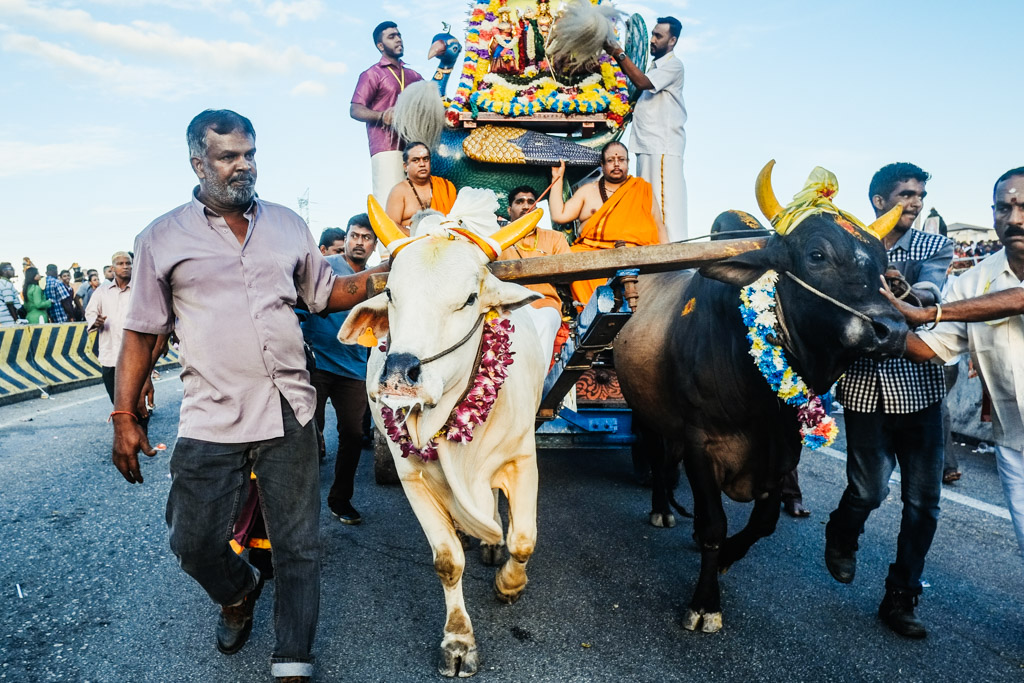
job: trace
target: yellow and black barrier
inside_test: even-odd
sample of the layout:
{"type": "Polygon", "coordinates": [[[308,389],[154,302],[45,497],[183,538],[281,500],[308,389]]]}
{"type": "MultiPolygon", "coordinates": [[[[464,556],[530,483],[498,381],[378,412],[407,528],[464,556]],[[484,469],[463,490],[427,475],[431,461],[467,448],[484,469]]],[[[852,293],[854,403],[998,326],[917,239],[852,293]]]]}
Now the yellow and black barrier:
{"type": "MultiPolygon", "coordinates": [[[[0,327],[0,405],[11,403],[52,393],[73,389],[102,381],[101,366],[94,352],[96,332],[88,332],[86,323],[64,323],[60,324],[23,325],[0,327]]],[[[158,369],[178,365],[177,350],[173,349],[157,363],[158,369]]]]}

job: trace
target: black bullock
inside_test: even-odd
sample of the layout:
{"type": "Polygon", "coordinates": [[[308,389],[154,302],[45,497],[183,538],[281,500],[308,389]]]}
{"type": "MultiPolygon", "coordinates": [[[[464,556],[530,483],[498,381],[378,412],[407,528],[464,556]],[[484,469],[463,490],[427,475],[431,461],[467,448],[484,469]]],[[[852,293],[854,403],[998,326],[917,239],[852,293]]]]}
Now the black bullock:
{"type": "MultiPolygon", "coordinates": [[[[901,354],[907,331],[903,318],[878,291],[887,256],[879,238],[899,220],[898,208],[865,229],[840,214],[829,201],[835,186],[819,196],[792,231],[772,236],[765,247],[701,269],[640,277],[640,306],[615,341],[615,363],[622,390],[641,428],[662,437],[649,440],[661,451],[651,456],[653,468],[659,459],[676,464],[682,460],[694,496],[696,536],[702,552],[700,576],[683,625],[690,630],[718,631],[722,624],[718,575],[744,556],[754,542],[773,533],[780,513],[781,478],[797,466],[802,445],[797,410],[779,399],[754,363],[741,314],[740,289],[770,271],[778,272],[776,313],[781,320],[772,339],[780,342],[791,365],[814,393],[824,394],[854,360],[863,355],[879,357],[901,354]],[[728,538],[721,493],[737,501],[755,503],[746,528],[728,538]]],[[[785,215],[770,189],[771,162],[758,178],[758,203],[769,220],[785,215]]]]}

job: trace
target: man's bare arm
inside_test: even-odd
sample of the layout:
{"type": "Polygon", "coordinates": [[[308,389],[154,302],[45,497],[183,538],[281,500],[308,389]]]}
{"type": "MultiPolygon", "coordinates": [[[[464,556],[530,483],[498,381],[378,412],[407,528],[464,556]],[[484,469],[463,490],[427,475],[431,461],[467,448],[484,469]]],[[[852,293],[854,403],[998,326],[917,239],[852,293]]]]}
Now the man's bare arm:
{"type": "Polygon", "coordinates": [[[565,169],[565,164],[563,160],[558,166],[552,169],[553,185],[549,194],[549,207],[551,211],[551,221],[562,224],[569,223],[580,218],[584,205],[584,194],[581,187],[566,203],[563,199],[563,188],[565,169]]]}
{"type": "MultiPolygon", "coordinates": [[[[941,320],[951,322],[983,322],[1016,315],[1024,314],[1024,288],[1016,287],[1010,289],[986,294],[978,297],[941,304],[941,320]]],[[[896,299],[883,287],[882,291],[905,317],[910,325],[914,327],[934,322],[938,310],[936,306],[916,307],[896,299]]]]}
{"type": "Polygon", "coordinates": [[[663,216],[659,203],[656,198],[652,198],[652,214],[657,227],[659,243],[662,244],[666,244],[670,242],[667,229],[664,223],[663,216]]]}
{"type": "Polygon", "coordinates": [[[403,218],[405,214],[406,188],[404,184],[400,183],[390,190],[386,204],[385,212],[408,236],[410,232],[408,227],[403,224],[403,218]]]}
{"type": "Polygon", "coordinates": [[[136,414],[137,402],[151,371],[153,353],[158,341],[158,335],[141,333],[124,329],[121,348],[116,367],[114,409],[117,414],[111,416],[115,427],[112,457],[114,465],[129,483],[143,483],[137,455],[140,450],[150,457],[157,452],[151,447],[144,431],[132,416],[136,414]]]}
{"type": "Polygon", "coordinates": [[[903,356],[912,362],[921,363],[929,361],[936,357],[936,353],[914,333],[910,332],[907,337],[906,349],[903,356]]]}
{"type": "Polygon", "coordinates": [[[326,309],[328,313],[350,309],[356,305],[367,299],[367,278],[374,273],[386,272],[390,271],[390,261],[386,261],[373,268],[365,270],[357,274],[337,277],[326,309]]]}
{"type": "Polygon", "coordinates": [[[649,79],[632,61],[617,42],[610,41],[604,45],[605,51],[616,61],[624,73],[635,86],[642,90],[650,90],[654,88],[654,84],[649,79]]]}

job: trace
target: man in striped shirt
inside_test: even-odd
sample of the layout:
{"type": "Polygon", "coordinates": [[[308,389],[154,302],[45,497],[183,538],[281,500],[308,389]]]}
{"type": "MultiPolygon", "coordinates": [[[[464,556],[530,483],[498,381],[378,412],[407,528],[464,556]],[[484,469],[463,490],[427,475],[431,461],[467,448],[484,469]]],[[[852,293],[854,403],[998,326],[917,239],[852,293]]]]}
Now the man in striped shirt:
{"type": "MultiPolygon", "coordinates": [[[[825,564],[836,581],[849,584],[854,578],[859,537],[870,513],[888,496],[888,482],[897,461],[900,465],[903,512],[895,560],[890,566],[879,616],[890,629],[906,637],[923,638],[927,630],[913,612],[920,594],[923,567],[937,524],[944,457],[941,406],[945,394],[942,367],[915,364],[901,357],[880,362],[861,357],[838,383],[837,400],[843,405],[847,439],[847,487],[826,528],[825,564]]],[[[923,207],[928,173],[912,163],[894,163],[881,168],[870,181],[869,196],[877,217],[900,204],[904,210],[898,225],[884,238],[891,270],[898,270],[903,282],[912,284],[911,293],[925,305],[932,305],[940,293],[953,253],[953,243],[948,238],[910,228],[923,207]]]]}

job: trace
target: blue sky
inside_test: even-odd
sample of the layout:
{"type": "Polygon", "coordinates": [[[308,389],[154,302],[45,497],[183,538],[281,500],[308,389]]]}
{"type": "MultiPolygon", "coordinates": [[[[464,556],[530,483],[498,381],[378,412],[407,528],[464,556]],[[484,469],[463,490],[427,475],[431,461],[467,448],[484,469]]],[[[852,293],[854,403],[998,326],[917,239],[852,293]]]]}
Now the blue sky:
{"type": "MultiPolygon", "coordinates": [[[[231,108],[252,118],[257,132],[260,196],[293,207],[308,188],[311,230],[341,224],[364,208],[369,186],[369,162],[363,127],[347,116],[356,76],[379,58],[369,33],[379,20],[395,19],[405,36],[406,61],[429,78],[436,64],[425,59],[428,41],[445,20],[461,28],[467,7],[465,0],[384,1],[371,3],[287,0],[0,0],[0,197],[6,210],[0,222],[0,260],[102,266],[115,250],[130,248],[135,235],[152,219],[187,200],[194,183],[183,134],[189,119],[204,108],[231,108]]],[[[936,206],[948,221],[990,225],[991,183],[1001,172],[1024,163],[1019,131],[1021,120],[1019,4],[1008,2],[843,2],[667,0],[617,3],[620,9],[642,14],[651,26],[659,14],[673,14],[684,22],[684,36],[677,51],[685,63],[688,145],[685,158],[691,235],[708,229],[716,213],[733,207],[755,212],[752,187],[757,170],[771,157],[777,160],[775,188],[785,204],[815,164],[834,170],[841,181],[837,204],[863,218],[870,217],[866,189],[872,172],[890,161],[913,161],[933,173],[925,208],[936,206]]]]}

